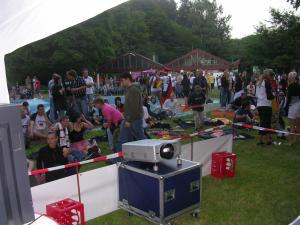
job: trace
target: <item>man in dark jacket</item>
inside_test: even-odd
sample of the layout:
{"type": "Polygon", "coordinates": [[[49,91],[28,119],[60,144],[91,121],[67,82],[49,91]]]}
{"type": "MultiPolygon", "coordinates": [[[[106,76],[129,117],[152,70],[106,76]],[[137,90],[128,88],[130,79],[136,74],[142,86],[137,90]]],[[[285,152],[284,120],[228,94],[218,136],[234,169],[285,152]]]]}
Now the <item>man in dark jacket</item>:
{"type": "MultiPolygon", "coordinates": [[[[63,149],[57,145],[58,143],[58,139],[55,132],[51,132],[53,133],[48,133],[47,138],[47,143],[48,145],[40,149],[38,153],[37,164],[37,169],[41,169],[53,167],[67,164],[68,162],[67,158],[69,153],[69,149],[65,148],[63,149]]],[[[67,171],[64,169],[60,169],[62,170],[57,170],[46,173],[46,182],[54,181],[55,180],[60,179],[67,176],[67,171]]],[[[43,174],[40,176],[44,176],[43,174]]]]}
{"type": "Polygon", "coordinates": [[[203,71],[201,70],[197,70],[195,75],[196,75],[195,79],[193,81],[193,88],[192,88],[194,92],[194,89],[197,84],[198,85],[200,86],[201,90],[202,93],[206,95],[208,88],[208,84],[206,79],[203,75],[203,71]]]}
{"type": "Polygon", "coordinates": [[[195,129],[198,131],[202,128],[204,120],[204,112],[203,114],[204,109],[205,99],[205,95],[202,91],[200,85],[196,85],[194,89],[195,90],[191,92],[188,98],[188,103],[191,108],[192,108],[194,117],[195,125],[195,129]]]}
{"type": "Polygon", "coordinates": [[[143,106],[142,93],[140,88],[138,84],[133,83],[132,76],[128,73],[124,73],[121,77],[122,86],[127,88],[127,92],[125,96],[124,113],[124,120],[121,125],[119,141],[121,145],[127,142],[138,140],[146,139],[144,134],[143,123],[143,106]]]}

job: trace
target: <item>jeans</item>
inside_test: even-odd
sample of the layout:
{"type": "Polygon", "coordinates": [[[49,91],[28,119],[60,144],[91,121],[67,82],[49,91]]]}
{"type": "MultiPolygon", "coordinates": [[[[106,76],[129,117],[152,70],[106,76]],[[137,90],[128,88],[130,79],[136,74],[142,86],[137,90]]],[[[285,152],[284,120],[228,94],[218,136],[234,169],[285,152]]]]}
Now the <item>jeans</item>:
{"type": "Polygon", "coordinates": [[[107,128],[106,131],[108,140],[108,144],[111,149],[113,149],[114,145],[113,147],[113,135],[111,130],[109,129],[111,128],[107,128]]]}
{"type": "Polygon", "coordinates": [[[229,96],[230,98],[229,94],[229,91],[226,89],[222,87],[220,87],[220,101],[221,107],[226,107],[226,106],[228,102],[229,96]]]}
{"type": "Polygon", "coordinates": [[[93,94],[87,94],[87,100],[88,102],[93,101],[93,94]]]}
{"type": "Polygon", "coordinates": [[[203,111],[198,111],[194,110],[193,113],[194,120],[195,124],[195,129],[197,130],[202,128],[204,121],[204,115],[203,111]]]}
{"type": "Polygon", "coordinates": [[[88,116],[88,108],[87,97],[86,95],[84,96],[75,98],[75,109],[78,113],[82,113],[86,116],[88,116]]]}
{"type": "Polygon", "coordinates": [[[143,119],[139,119],[130,123],[130,127],[128,128],[125,127],[125,119],[121,124],[119,140],[120,146],[123,144],[128,142],[140,140],[147,139],[144,133],[143,123],[143,119]]]}

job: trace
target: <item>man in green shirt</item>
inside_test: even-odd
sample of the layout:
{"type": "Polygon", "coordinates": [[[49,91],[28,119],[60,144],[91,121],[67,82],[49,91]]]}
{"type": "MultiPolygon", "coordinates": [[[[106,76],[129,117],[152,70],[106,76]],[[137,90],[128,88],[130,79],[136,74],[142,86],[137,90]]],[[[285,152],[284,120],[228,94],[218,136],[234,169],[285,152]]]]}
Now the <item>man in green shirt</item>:
{"type": "Polygon", "coordinates": [[[121,77],[122,86],[126,88],[127,92],[125,96],[124,113],[124,119],[121,125],[119,141],[121,145],[125,143],[133,141],[138,140],[146,139],[144,132],[143,123],[143,108],[142,93],[139,85],[134,83],[132,78],[129,73],[124,73],[121,77]]]}

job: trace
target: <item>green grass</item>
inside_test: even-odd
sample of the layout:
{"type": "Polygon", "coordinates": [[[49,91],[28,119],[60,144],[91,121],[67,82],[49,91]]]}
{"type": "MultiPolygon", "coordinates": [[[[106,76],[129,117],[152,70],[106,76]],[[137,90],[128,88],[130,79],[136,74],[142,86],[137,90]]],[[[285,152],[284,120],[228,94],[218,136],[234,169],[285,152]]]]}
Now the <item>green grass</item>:
{"type": "MultiPolygon", "coordinates": [[[[300,144],[292,148],[285,146],[258,147],[253,139],[248,141],[238,141],[234,142],[233,150],[237,155],[237,173],[235,178],[220,180],[209,177],[203,178],[203,186],[201,210],[201,214],[199,218],[194,218],[187,214],[175,220],[173,225],[251,225],[275,225],[288,224],[300,214],[300,197],[299,193],[300,183],[300,144]]],[[[129,217],[126,212],[120,210],[88,222],[88,225],[146,225],[151,223],[135,216],[129,217]]]]}
{"type": "MultiPolygon", "coordinates": [[[[290,147],[286,145],[263,147],[257,146],[255,139],[241,141],[234,141],[233,150],[237,155],[237,160],[236,177],[228,179],[220,180],[208,176],[203,178],[203,184],[201,210],[200,218],[194,218],[187,214],[175,219],[172,225],[280,225],[287,224],[294,220],[300,213],[300,197],[299,193],[300,187],[300,144],[290,147]]],[[[121,209],[88,222],[87,225],[148,225],[152,224],[136,216],[129,217],[127,213],[121,209]]],[[[82,167],[81,172],[105,166],[106,162],[98,162],[100,163],[89,164],[82,167]]],[[[111,153],[106,143],[99,143],[104,155],[111,153]]],[[[95,131],[86,135],[87,138],[103,134],[103,131],[95,131]]],[[[40,145],[30,147],[26,152],[33,152],[39,149],[40,145]]],[[[194,129],[188,129],[185,133],[192,133],[194,129]]],[[[167,120],[172,124],[173,128],[175,125],[171,120],[167,120]]],[[[190,140],[183,140],[183,143],[188,143],[190,140]]],[[[256,132],[249,133],[256,136],[256,132]]]]}

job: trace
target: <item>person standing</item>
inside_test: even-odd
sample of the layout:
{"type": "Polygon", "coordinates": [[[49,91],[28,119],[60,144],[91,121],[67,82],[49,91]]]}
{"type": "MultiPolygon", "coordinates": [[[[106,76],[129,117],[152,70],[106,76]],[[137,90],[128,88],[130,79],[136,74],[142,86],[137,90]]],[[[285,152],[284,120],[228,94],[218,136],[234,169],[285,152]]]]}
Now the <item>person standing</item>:
{"type": "Polygon", "coordinates": [[[229,77],[228,78],[229,74],[225,71],[222,77],[221,78],[220,96],[220,103],[222,108],[225,109],[228,103],[228,99],[230,94],[229,87],[229,79],[228,81],[229,77]]]}
{"type": "Polygon", "coordinates": [[[25,80],[25,84],[27,91],[27,98],[29,99],[33,98],[32,82],[30,77],[28,75],[25,80]]]}
{"type": "Polygon", "coordinates": [[[208,85],[208,89],[210,93],[214,88],[214,77],[212,73],[208,72],[206,74],[206,78],[208,85]]]}
{"type": "Polygon", "coordinates": [[[63,83],[63,84],[65,91],[65,95],[67,106],[67,111],[69,115],[73,110],[72,110],[74,106],[74,100],[73,95],[71,91],[71,87],[72,81],[68,79],[68,75],[66,75],[65,79],[63,83]]]}
{"type": "MultiPolygon", "coordinates": [[[[269,75],[265,74],[259,76],[259,79],[256,86],[257,108],[259,114],[260,122],[260,127],[267,128],[271,129],[272,109],[272,101],[274,98],[272,91],[271,80],[268,76],[269,75]]],[[[259,139],[258,145],[262,145],[264,144],[271,145],[271,132],[261,131],[258,133],[260,134],[259,139]]]]}
{"type": "Polygon", "coordinates": [[[143,106],[142,93],[139,86],[133,83],[133,79],[129,73],[124,73],[121,77],[122,86],[128,89],[125,97],[124,119],[121,124],[119,141],[120,145],[131,141],[138,140],[146,139],[144,134],[143,123],[143,106]]]}
{"type": "Polygon", "coordinates": [[[64,91],[65,92],[61,82],[61,78],[59,75],[54,78],[54,84],[52,88],[52,93],[55,111],[57,114],[58,112],[59,121],[64,115],[65,117],[66,107],[66,100],[64,95],[64,91]]]}
{"type": "Polygon", "coordinates": [[[36,96],[36,94],[39,98],[43,98],[44,97],[40,94],[41,84],[40,80],[36,78],[38,77],[34,76],[34,77],[33,81],[34,80],[33,84],[34,90],[34,96],[36,96]]]}
{"type": "Polygon", "coordinates": [[[69,70],[67,73],[67,79],[71,81],[70,88],[70,92],[72,93],[74,104],[74,108],[76,112],[80,114],[85,114],[83,115],[87,116],[87,104],[88,106],[86,91],[86,85],[84,80],[82,77],[78,76],[76,71],[74,70],[69,70]]]}
{"type": "Polygon", "coordinates": [[[185,105],[187,105],[187,101],[190,91],[190,79],[189,81],[188,77],[186,73],[184,73],[182,82],[181,82],[183,90],[183,94],[185,102],[185,105]]]}
{"type": "Polygon", "coordinates": [[[286,78],[286,74],[283,74],[279,82],[279,87],[281,91],[285,94],[286,94],[287,86],[288,88],[288,83],[286,78]]]}
{"type": "Polygon", "coordinates": [[[162,90],[162,86],[163,82],[160,77],[160,73],[158,71],[155,76],[151,80],[151,95],[153,95],[157,97],[159,99],[161,98],[162,90]]]}
{"type": "Polygon", "coordinates": [[[48,83],[48,94],[50,107],[50,111],[49,118],[51,122],[54,122],[57,118],[56,110],[55,110],[53,98],[52,92],[52,88],[54,85],[54,79],[57,75],[55,72],[53,75],[52,73],[52,78],[48,83]]]}
{"type": "Polygon", "coordinates": [[[86,94],[88,101],[88,102],[93,101],[93,99],[94,89],[93,91],[94,83],[93,79],[90,75],[89,77],[88,69],[84,68],[86,69],[83,69],[83,76],[86,86],[86,94]]]}
{"type": "Polygon", "coordinates": [[[200,85],[195,85],[194,89],[190,94],[188,98],[188,103],[191,108],[192,108],[194,117],[195,126],[195,130],[198,131],[201,129],[202,129],[204,121],[204,112],[203,114],[205,101],[206,100],[205,96],[200,85]]]}
{"type": "MultiPolygon", "coordinates": [[[[288,75],[288,79],[287,98],[286,111],[288,115],[288,117],[290,128],[292,133],[300,133],[300,86],[296,79],[298,73],[294,72],[290,72],[288,75]]],[[[290,145],[294,144],[297,140],[297,136],[293,135],[291,135],[290,140],[290,145]]]]}
{"type": "Polygon", "coordinates": [[[195,86],[198,85],[200,86],[202,93],[206,95],[208,90],[208,84],[206,79],[203,75],[203,69],[202,71],[201,69],[196,71],[196,76],[194,80],[193,81],[193,85],[192,89],[194,90],[195,86]]]}
{"type": "Polygon", "coordinates": [[[243,82],[241,76],[242,75],[237,74],[235,79],[234,88],[234,97],[233,101],[234,100],[240,97],[243,92],[243,82]]]}

